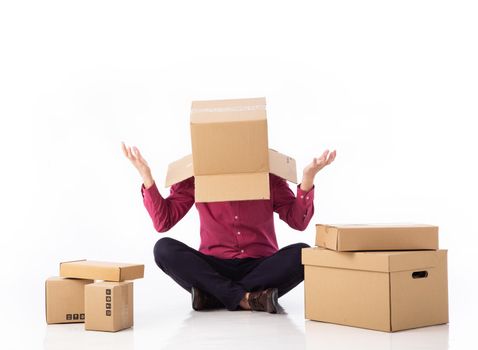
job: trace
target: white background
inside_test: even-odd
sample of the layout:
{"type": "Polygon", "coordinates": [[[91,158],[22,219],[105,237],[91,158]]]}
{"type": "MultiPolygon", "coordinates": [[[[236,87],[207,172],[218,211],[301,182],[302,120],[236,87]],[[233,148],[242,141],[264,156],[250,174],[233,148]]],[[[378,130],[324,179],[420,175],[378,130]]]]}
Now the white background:
{"type": "MultiPolygon", "coordinates": [[[[163,185],[167,163],[190,152],[189,111],[191,100],[267,96],[270,146],[297,158],[299,177],[303,167],[326,148],[337,149],[336,163],[316,176],[316,213],[306,232],[294,231],[276,217],[277,236],[281,246],[300,241],[313,245],[315,223],[349,222],[422,222],[440,225],[440,247],[449,249],[450,326],[439,332],[444,340],[439,346],[459,348],[469,340],[477,309],[476,290],[478,286],[475,251],[477,245],[476,200],[477,196],[476,131],[478,85],[477,6],[474,1],[200,1],[1,1],[0,8],[0,144],[1,148],[0,197],[1,268],[0,329],[3,341],[14,340],[18,348],[54,348],[56,327],[44,323],[44,279],[57,273],[59,261],[81,258],[145,263],[145,278],[135,283],[136,330],[117,333],[111,341],[140,349],[144,328],[157,332],[159,346],[170,334],[177,308],[189,314],[189,297],[155,266],[152,254],[153,243],[162,236],[155,232],[141,200],[139,176],[120,151],[120,141],[139,146],[149,163],[163,196],[169,192],[163,185]]],[[[298,327],[297,346],[306,337],[308,346],[324,340],[309,329],[329,326],[305,323],[301,316],[303,285],[283,298],[282,305],[298,311],[292,319],[298,327]]],[[[198,214],[195,208],[167,234],[197,248],[199,241],[198,214]]],[[[384,347],[394,347],[411,332],[393,339],[379,333],[384,347]]],[[[338,334],[332,345],[348,337],[338,334]]],[[[72,331],[76,335],[85,333],[71,325],[72,331]]],[[[224,317],[234,323],[234,317],[226,313],[224,317]]]]}

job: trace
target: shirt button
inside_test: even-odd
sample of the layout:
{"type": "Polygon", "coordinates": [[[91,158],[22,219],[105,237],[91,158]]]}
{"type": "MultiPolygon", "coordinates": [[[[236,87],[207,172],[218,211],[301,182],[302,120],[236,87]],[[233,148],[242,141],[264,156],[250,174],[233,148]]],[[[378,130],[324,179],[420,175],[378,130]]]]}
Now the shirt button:
{"type": "Polygon", "coordinates": [[[241,253],[244,253],[244,250],[241,250],[241,253]]]}
{"type": "Polygon", "coordinates": [[[302,195],[299,197],[302,199],[305,197],[302,195]]]}
{"type": "Polygon", "coordinates": [[[306,199],[308,200],[309,198],[307,195],[306,199]]]}
{"type": "Polygon", "coordinates": [[[242,233],[239,231],[236,233],[239,235],[242,233]]]}
{"type": "Polygon", "coordinates": [[[237,214],[235,217],[234,215],[234,219],[237,220],[238,218],[237,214]]]}

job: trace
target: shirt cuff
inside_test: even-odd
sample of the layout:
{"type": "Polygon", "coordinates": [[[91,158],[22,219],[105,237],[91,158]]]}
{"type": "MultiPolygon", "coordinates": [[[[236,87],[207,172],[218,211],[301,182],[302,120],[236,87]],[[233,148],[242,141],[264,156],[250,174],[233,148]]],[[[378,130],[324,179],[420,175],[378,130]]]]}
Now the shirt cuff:
{"type": "Polygon", "coordinates": [[[314,193],[315,185],[313,185],[311,189],[309,191],[305,191],[300,188],[300,184],[298,185],[297,186],[297,198],[299,202],[305,206],[308,206],[313,204],[314,197],[314,193]]]}
{"type": "Polygon", "coordinates": [[[154,201],[158,199],[158,197],[162,197],[161,196],[155,182],[150,188],[146,189],[146,188],[143,183],[141,186],[141,193],[144,199],[154,201]]]}

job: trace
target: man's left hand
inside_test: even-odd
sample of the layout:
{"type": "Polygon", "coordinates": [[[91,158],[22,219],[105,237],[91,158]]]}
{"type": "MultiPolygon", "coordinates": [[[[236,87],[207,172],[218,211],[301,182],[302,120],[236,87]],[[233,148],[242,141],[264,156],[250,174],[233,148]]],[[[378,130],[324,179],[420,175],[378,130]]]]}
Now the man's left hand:
{"type": "Polygon", "coordinates": [[[331,164],[334,160],[336,156],[336,150],[330,152],[326,149],[320,157],[314,158],[312,162],[304,168],[303,173],[303,179],[301,183],[300,188],[305,191],[309,191],[313,186],[314,179],[317,173],[326,166],[331,164]]]}

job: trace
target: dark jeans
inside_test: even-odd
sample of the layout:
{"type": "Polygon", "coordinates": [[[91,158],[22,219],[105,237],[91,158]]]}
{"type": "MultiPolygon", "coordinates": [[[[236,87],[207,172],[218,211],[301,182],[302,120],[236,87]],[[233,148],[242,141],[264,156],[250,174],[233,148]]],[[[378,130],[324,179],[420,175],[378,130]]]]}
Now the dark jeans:
{"type": "Polygon", "coordinates": [[[309,246],[303,242],[284,247],[271,256],[263,258],[222,259],[204,254],[174,239],[166,237],[159,239],[154,248],[155,261],[160,268],[181,286],[189,292],[193,286],[215,297],[229,310],[236,310],[245,293],[270,288],[278,288],[279,298],[304,280],[304,271],[301,261],[301,249],[309,246]]]}

